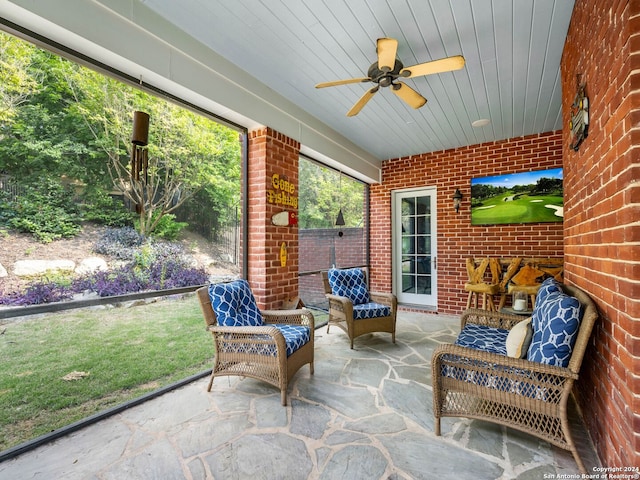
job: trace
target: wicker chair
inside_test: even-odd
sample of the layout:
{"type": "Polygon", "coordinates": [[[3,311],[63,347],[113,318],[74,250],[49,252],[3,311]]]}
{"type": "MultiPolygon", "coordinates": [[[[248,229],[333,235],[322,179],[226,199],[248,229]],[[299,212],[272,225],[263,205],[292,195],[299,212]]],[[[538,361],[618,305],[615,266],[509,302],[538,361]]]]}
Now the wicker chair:
{"type": "MultiPolygon", "coordinates": [[[[440,435],[440,417],[467,417],[494,422],[529,433],[563,449],[571,451],[580,470],[586,474],[584,465],[580,458],[570,432],[567,414],[567,403],[574,383],[578,378],[579,371],[593,326],[598,316],[595,304],[586,293],[576,287],[562,285],[564,292],[576,298],[582,306],[583,313],[576,339],[566,367],[545,364],[453,344],[444,344],[437,347],[432,356],[434,426],[436,435],[440,435]]],[[[476,309],[467,309],[461,318],[462,329],[470,323],[508,330],[525,319],[521,316],[476,309]]]]}
{"type": "MultiPolygon", "coordinates": [[[[197,289],[197,294],[208,330],[212,333],[215,347],[214,363],[207,391],[211,391],[214,378],[221,376],[237,376],[250,377],[264,381],[280,389],[282,405],[286,405],[286,395],[289,381],[303,365],[310,364],[310,374],[314,374],[314,318],[311,312],[306,309],[271,311],[264,310],[260,312],[263,321],[261,326],[224,326],[219,324],[218,317],[214,311],[210,291],[215,285],[197,289]],[[301,331],[308,336],[308,340],[296,348],[292,343],[291,331],[295,335],[301,331]]],[[[244,288],[249,289],[250,299],[255,302],[246,281],[240,279],[244,288]]]]}
{"type": "Polygon", "coordinates": [[[357,277],[360,284],[360,293],[366,294],[362,302],[357,301],[358,294],[351,295],[354,291],[347,292],[333,291],[329,277],[329,272],[325,271],[321,272],[326,297],[329,302],[329,318],[327,326],[327,334],[331,325],[339,327],[347,334],[350,340],[350,348],[354,349],[354,339],[364,334],[376,332],[391,332],[393,344],[395,342],[397,299],[392,293],[369,292],[366,286],[366,271],[362,269],[354,269],[344,270],[332,269],[333,272],[352,274],[357,277]],[[342,293],[342,296],[335,293],[342,293]],[[370,312],[362,315],[366,311],[370,312]]]}

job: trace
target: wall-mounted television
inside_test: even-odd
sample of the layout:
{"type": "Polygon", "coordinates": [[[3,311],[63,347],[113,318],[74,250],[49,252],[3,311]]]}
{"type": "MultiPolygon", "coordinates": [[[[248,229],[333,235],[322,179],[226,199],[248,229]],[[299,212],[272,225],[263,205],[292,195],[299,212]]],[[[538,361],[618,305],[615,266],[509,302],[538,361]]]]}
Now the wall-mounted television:
{"type": "Polygon", "coordinates": [[[471,225],[481,225],[521,223],[563,222],[563,173],[562,168],[551,169],[475,178],[471,179],[471,225]]]}

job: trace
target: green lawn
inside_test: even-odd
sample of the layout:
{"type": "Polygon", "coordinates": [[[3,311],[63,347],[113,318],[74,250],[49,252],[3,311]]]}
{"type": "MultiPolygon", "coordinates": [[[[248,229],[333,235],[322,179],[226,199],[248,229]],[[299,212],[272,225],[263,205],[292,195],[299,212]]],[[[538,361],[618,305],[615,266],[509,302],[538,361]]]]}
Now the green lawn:
{"type": "Polygon", "coordinates": [[[143,394],[210,368],[213,355],[213,343],[205,325],[195,294],[183,299],[163,301],[129,308],[84,309],[44,315],[6,323],[0,327],[0,449],[1,451],[143,394]],[[64,380],[65,375],[80,372],[78,380],[64,380]]]}
{"type": "Polygon", "coordinates": [[[555,222],[562,221],[562,217],[556,214],[557,208],[562,208],[563,202],[562,196],[549,195],[547,196],[535,196],[523,195],[514,197],[513,193],[508,193],[483,200],[482,205],[472,208],[472,225],[495,224],[521,223],[542,222],[555,222]],[[549,206],[558,207],[553,208],[549,206]]]}

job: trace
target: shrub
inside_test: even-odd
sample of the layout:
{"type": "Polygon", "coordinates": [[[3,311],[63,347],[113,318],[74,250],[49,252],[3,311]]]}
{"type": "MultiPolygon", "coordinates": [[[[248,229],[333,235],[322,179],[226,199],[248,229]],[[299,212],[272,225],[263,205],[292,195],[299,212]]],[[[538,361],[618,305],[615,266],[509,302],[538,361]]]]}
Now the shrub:
{"type": "Polygon", "coordinates": [[[69,299],[72,295],[72,291],[68,288],[59,284],[45,280],[33,283],[26,287],[25,292],[13,292],[6,296],[0,298],[0,304],[17,306],[36,305],[57,302],[69,299]]]}
{"type": "MultiPolygon", "coordinates": [[[[152,232],[148,232],[151,236],[168,240],[176,240],[182,230],[188,226],[188,223],[184,222],[179,222],[175,220],[175,214],[164,214],[160,219],[158,223],[154,228],[152,232]]],[[[140,222],[137,218],[134,225],[139,229],[140,222]]],[[[158,214],[154,212],[153,217],[155,218],[158,214]]]]}
{"type": "Polygon", "coordinates": [[[20,231],[31,233],[41,242],[48,243],[56,239],[75,236],[81,231],[81,219],[75,203],[73,194],[60,183],[48,178],[40,178],[37,184],[24,186],[24,193],[12,201],[8,202],[8,208],[14,212],[8,220],[8,225],[20,231]]]}
{"type": "Polygon", "coordinates": [[[133,260],[138,252],[140,247],[145,243],[145,236],[139,233],[131,227],[123,227],[121,228],[110,228],[106,230],[102,236],[96,243],[92,249],[97,253],[107,255],[120,260],[133,260]]]}
{"type": "Polygon", "coordinates": [[[83,196],[83,216],[86,221],[91,221],[100,224],[115,227],[123,227],[133,225],[134,214],[125,208],[123,200],[112,197],[108,192],[100,189],[93,188],[86,191],[83,196]]]}

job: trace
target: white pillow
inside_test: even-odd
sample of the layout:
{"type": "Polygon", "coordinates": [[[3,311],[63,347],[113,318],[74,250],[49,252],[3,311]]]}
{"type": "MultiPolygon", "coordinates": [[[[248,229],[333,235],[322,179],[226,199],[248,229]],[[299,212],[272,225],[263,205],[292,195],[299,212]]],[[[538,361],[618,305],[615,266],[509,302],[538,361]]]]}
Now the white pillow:
{"type": "Polygon", "coordinates": [[[530,317],[525,320],[519,322],[510,330],[506,340],[506,346],[507,356],[515,358],[525,358],[531,342],[533,332],[531,324],[532,318],[530,317]]]}

